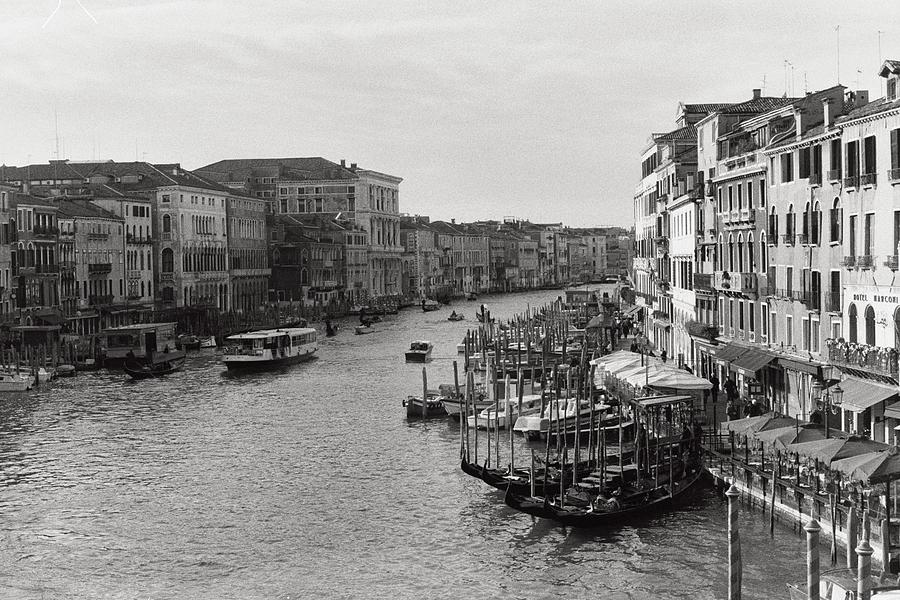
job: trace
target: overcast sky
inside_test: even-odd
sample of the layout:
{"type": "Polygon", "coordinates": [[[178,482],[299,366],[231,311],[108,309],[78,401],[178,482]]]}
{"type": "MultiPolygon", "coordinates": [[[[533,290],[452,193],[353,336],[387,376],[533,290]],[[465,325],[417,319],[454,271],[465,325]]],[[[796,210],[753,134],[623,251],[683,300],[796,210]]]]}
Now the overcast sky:
{"type": "Polygon", "coordinates": [[[837,27],[840,23],[840,82],[880,95],[878,29],[882,30],[881,57],[900,59],[900,2],[797,2],[486,2],[364,1],[359,3],[214,0],[0,0],[0,164],[42,163],[56,156],[56,113],[62,158],[176,162],[193,169],[223,158],[319,156],[401,176],[401,211],[441,218],[477,219],[510,216],[578,225],[631,224],[631,195],[640,175],[639,155],[651,132],[671,130],[678,102],[742,101],[764,82],[767,96],[818,89],[833,85],[837,78],[837,27]],[[785,59],[793,63],[793,83],[785,79],[785,59]]]}

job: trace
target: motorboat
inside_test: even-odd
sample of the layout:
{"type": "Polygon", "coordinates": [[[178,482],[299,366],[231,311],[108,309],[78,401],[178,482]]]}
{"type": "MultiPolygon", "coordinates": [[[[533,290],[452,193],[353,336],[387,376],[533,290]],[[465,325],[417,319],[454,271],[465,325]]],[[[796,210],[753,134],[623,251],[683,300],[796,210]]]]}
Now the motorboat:
{"type": "Polygon", "coordinates": [[[20,392],[29,390],[35,385],[35,376],[24,372],[4,371],[0,371],[0,392],[20,392]]]}
{"type": "Polygon", "coordinates": [[[424,415],[423,412],[423,400],[421,396],[417,396],[409,395],[403,402],[403,406],[407,409],[407,418],[443,416],[447,414],[445,410],[440,392],[429,390],[425,399],[424,415]]]}
{"type": "Polygon", "coordinates": [[[468,292],[466,296],[466,300],[468,301],[472,301],[477,300],[477,296],[475,292],[468,292]]]}
{"type": "Polygon", "coordinates": [[[414,362],[423,363],[429,361],[433,348],[433,344],[426,340],[419,340],[411,343],[409,350],[407,350],[405,354],[406,362],[414,362]]]}
{"type": "Polygon", "coordinates": [[[505,429],[509,426],[514,425],[518,418],[535,413],[540,413],[540,394],[523,396],[521,415],[518,410],[519,403],[518,398],[513,398],[496,401],[476,415],[470,415],[467,420],[470,427],[482,429],[505,429]],[[500,408],[499,413],[496,407],[498,403],[500,408]]]}
{"type": "Polygon", "coordinates": [[[434,300],[427,299],[423,300],[421,305],[424,312],[429,312],[438,310],[441,304],[434,300]]]}
{"type": "Polygon", "coordinates": [[[229,336],[226,340],[226,345],[223,360],[228,369],[255,369],[275,367],[311,360],[317,351],[317,331],[312,328],[280,328],[278,329],[263,330],[229,336]]]}
{"type": "Polygon", "coordinates": [[[456,313],[454,312],[450,315],[449,315],[447,320],[456,322],[457,321],[461,321],[465,318],[463,314],[461,313],[456,313]]]}
{"type": "MultiPolygon", "coordinates": [[[[819,597],[823,600],[843,600],[854,597],[858,587],[858,573],[857,569],[836,568],[821,572],[819,584],[819,597]]],[[[900,588],[895,579],[888,581],[882,581],[878,575],[871,575],[869,588],[872,593],[873,600],[900,600],[900,588]]],[[[791,600],[804,600],[808,597],[806,584],[788,584],[789,596],[791,600]]]]}
{"type": "Polygon", "coordinates": [[[57,366],[56,371],[56,377],[71,377],[75,376],[76,372],[76,366],[69,364],[62,364],[57,366]]]}
{"type": "Polygon", "coordinates": [[[124,367],[125,372],[134,379],[139,380],[164,376],[175,372],[183,368],[185,361],[185,357],[183,353],[179,353],[179,355],[174,354],[170,360],[159,362],[144,362],[136,360],[126,360],[124,367]]]}
{"type": "Polygon", "coordinates": [[[574,433],[579,422],[583,433],[587,433],[592,413],[596,421],[596,428],[603,422],[601,417],[610,407],[598,400],[594,401],[592,406],[591,400],[583,399],[577,402],[575,398],[565,399],[553,399],[545,407],[543,413],[524,416],[518,419],[514,427],[514,432],[519,433],[530,439],[537,439],[558,428],[563,434],[574,433]]]}
{"type": "Polygon", "coordinates": [[[216,348],[217,346],[216,337],[209,335],[211,336],[200,337],[200,343],[199,348],[216,348]]]}
{"type": "Polygon", "coordinates": [[[375,333],[381,330],[380,327],[376,327],[373,323],[367,323],[355,327],[355,333],[358,335],[363,335],[375,333]]]}

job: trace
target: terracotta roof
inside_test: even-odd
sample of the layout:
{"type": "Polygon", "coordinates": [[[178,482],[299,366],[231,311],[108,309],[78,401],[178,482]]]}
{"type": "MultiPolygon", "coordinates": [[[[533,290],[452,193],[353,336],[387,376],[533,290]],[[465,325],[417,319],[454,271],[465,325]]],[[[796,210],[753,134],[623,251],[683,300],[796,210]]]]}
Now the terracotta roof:
{"type": "Polygon", "coordinates": [[[725,115],[736,114],[754,114],[767,112],[786,105],[801,99],[802,98],[780,98],[772,96],[763,96],[758,98],[754,98],[737,104],[732,104],[718,111],[725,115]]]}
{"type": "Polygon", "coordinates": [[[677,141],[686,140],[684,141],[696,140],[696,128],[693,126],[687,126],[665,133],[654,133],[652,136],[654,141],[677,141]]]}
{"type": "Polygon", "coordinates": [[[53,202],[45,198],[42,198],[28,194],[20,193],[15,194],[17,204],[20,205],[39,206],[57,209],[57,205],[53,202]]]}
{"type": "Polygon", "coordinates": [[[350,169],[320,157],[299,158],[226,159],[195,169],[201,175],[220,181],[245,181],[250,176],[277,177],[283,180],[353,180],[358,179],[358,175],[350,169]]]}
{"type": "Polygon", "coordinates": [[[684,104],[685,111],[691,113],[703,113],[707,114],[721,109],[731,105],[733,103],[702,103],[700,104],[684,104]]]}
{"type": "Polygon", "coordinates": [[[851,110],[844,116],[838,119],[837,122],[841,123],[855,119],[873,115],[893,109],[900,108],[900,98],[890,101],[882,97],[863,106],[851,110]]]}
{"type": "Polygon", "coordinates": [[[59,209],[59,215],[66,217],[80,217],[122,220],[120,217],[88,201],[57,200],[56,203],[59,209]]]}

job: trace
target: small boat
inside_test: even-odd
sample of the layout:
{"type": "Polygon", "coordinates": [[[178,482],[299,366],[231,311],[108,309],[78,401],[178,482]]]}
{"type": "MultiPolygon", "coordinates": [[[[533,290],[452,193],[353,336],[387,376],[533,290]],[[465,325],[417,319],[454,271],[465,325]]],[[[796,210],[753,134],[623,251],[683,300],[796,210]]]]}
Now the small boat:
{"type": "Polygon", "coordinates": [[[447,320],[450,321],[461,321],[465,318],[463,314],[454,312],[450,316],[449,315],[447,320]]]}
{"type": "Polygon", "coordinates": [[[201,348],[201,340],[196,336],[188,334],[183,334],[178,336],[177,340],[177,344],[181,349],[186,350],[195,350],[201,348]]]}
{"type": "Polygon", "coordinates": [[[599,428],[602,416],[610,407],[599,401],[594,401],[593,408],[589,400],[580,400],[576,411],[576,399],[572,399],[552,400],[547,405],[542,414],[535,414],[519,418],[514,427],[514,432],[523,434],[527,439],[537,439],[546,435],[551,430],[555,431],[558,426],[563,433],[575,433],[576,425],[581,424],[582,432],[586,433],[589,428],[590,417],[593,413],[595,420],[595,427],[599,428]]]}
{"type": "Polygon", "coordinates": [[[421,305],[424,312],[429,312],[438,310],[441,304],[434,300],[428,299],[427,300],[423,300],[421,305]]]}
{"type": "MultiPolygon", "coordinates": [[[[38,367],[36,375],[36,379],[37,383],[47,383],[51,381],[54,376],[54,372],[52,368],[38,367]]],[[[19,368],[19,372],[23,373],[27,372],[33,375],[35,374],[33,368],[23,364],[19,368]]]]}
{"type": "Polygon", "coordinates": [[[423,402],[421,396],[409,396],[403,401],[403,405],[407,410],[407,418],[442,416],[447,415],[439,392],[429,390],[426,400],[425,413],[423,416],[423,402]]]}
{"type": "Polygon", "coordinates": [[[333,337],[337,334],[338,326],[333,323],[330,319],[326,319],[325,323],[326,333],[326,337],[333,337]]]}
{"type": "Polygon", "coordinates": [[[519,417],[540,412],[540,394],[523,396],[522,405],[522,415],[519,414],[518,405],[518,399],[514,397],[507,400],[495,401],[491,402],[489,407],[474,415],[468,417],[469,427],[483,429],[504,429],[508,426],[514,425],[519,417]],[[496,404],[499,404],[500,410],[498,414],[496,410],[496,404]]]}
{"type": "MultiPolygon", "coordinates": [[[[848,598],[854,598],[858,587],[858,569],[836,568],[823,571],[820,576],[819,589],[819,599],[824,600],[844,600],[848,598]]],[[[872,600],[895,600],[900,599],[900,589],[895,580],[884,581],[879,576],[871,574],[869,587],[872,600]]],[[[789,596],[790,600],[806,600],[808,596],[806,583],[788,584],[789,596]]]]}
{"type": "Polygon", "coordinates": [[[175,356],[170,360],[152,363],[133,360],[126,360],[124,367],[125,372],[134,379],[139,380],[164,376],[180,370],[184,366],[185,358],[182,354],[181,356],[175,356]]]}
{"type": "Polygon", "coordinates": [[[223,361],[228,369],[254,369],[274,367],[306,361],[313,358],[317,350],[317,331],[312,328],[279,328],[234,335],[226,338],[226,346],[223,361]]]}
{"type": "Polygon", "coordinates": [[[473,292],[468,292],[466,296],[466,300],[468,301],[472,301],[477,300],[477,295],[473,292]]]}
{"type": "Polygon", "coordinates": [[[355,333],[358,335],[364,335],[379,332],[381,328],[375,326],[371,323],[360,325],[355,327],[355,333]]]}
{"type": "Polygon", "coordinates": [[[458,354],[465,354],[466,350],[466,344],[464,340],[463,342],[459,343],[456,348],[458,354]]]}
{"type": "Polygon", "coordinates": [[[216,340],[214,336],[200,337],[200,343],[199,348],[216,348],[217,344],[216,340]]]}
{"type": "Polygon", "coordinates": [[[62,364],[57,366],[56,371],[56,377],[71,377],[75,376],[76,372],[76,368],[74,365],[66,364],[62,364]]]}
{"type": "Polygon", "coordinates": [[[34,376],[23,372],[19,373],[8,371],[0,371],[0,392],[20,392],[29,390],[34,386],[35,382],[34,376]]]}
{"type": "Polygon", "coordinates": [[[427,340],[413,341],[405,354],[406,362],[416,362],[423,363],[429,361],[433,348],[433,344],[427,340]]]}
{"type": "Polygon", "coordinates": [[[95,371],[101,369],[101,363],[97,360],[93,358],[86,358],[82,360],[76,360],[75,367],[77,371],[95,371]]]}

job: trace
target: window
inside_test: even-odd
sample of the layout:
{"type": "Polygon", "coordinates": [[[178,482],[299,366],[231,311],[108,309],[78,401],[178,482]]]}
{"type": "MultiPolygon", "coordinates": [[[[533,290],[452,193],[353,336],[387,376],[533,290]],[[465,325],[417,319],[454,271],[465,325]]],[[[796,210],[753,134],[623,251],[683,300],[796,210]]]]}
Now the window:
{"type": "Polygon", "coordinates": [[[848,322],[849,330],[849,342],[853,343],[857,343],[857,332],[858,328],[857,323],[857,308],[855,304],[851,303],[848,313],[849,323],[848,322]]]}
{"type": "Polygon", "coordinates": [[[170,273],[174,272],[174,254],[172,248],[165,248],[162,252],[162,272],[166,273],[170,273]]]}
{"type": "Polygon", "coordinates": [[[849,218],[849,222],[848,226],[849,230],[849,239],[848,248],[850,256],[856,256],[856,232],[858,215],[851,215],[849,218]]]}
{"type": "Polygon", "coordinates": [[[739,300],[738,305],[738,326],[740,330],[744,330],[745,326],[744,311],[744,302],[739,300]]]}
{"type": "Polygon", "coordinates": [[[161,201],[164,203],[170,203],[170,195],[168,194],[163,194],[162,197],[161,201]]]}
{"type": "Polygon", "coordinates": [[[170,215],[166,214],[162,218],[163,229],[163,233],[171,233],[171,220],[170,215]]]}
{"type": "Polygon", "coordinates": [[[863,146],[863,158],[864,174],[872,174],[876,173],[876,140],[875,136],[869,136],[864,139],[863,146]]]}
{"type": "Polygon", "coordinates": [[[777,335],[777,314],[779,313],[773,311],[770,315],[770,324],[769,339],[770,343],[774,343],[777,335]]]}
{"type": "Polygon", "coordinates": [[[734,209],[734,193],[733,186],[729,185],[727,189],[728,189],[728,210],[730,211],[734,209]]]}
{"type": "Polygon", "coordinates": [[[768,332],[768,305],[764,303],[761,306],[761,335],[766,339],[768,332]]]}
{"type": "Polygon", "coordinates": [[[831,140],[830,151],[830,168],[831,172],[829,175],[829,179],[833,180],[840,179],[841,175],[841,167],[842,163],[841,150],[842,148],[840,139],[831,140]]]}
{"type": "Polygon", "coordinates": [[[793,318],[790,314],[786,316],[785,341],[786,345],[793,346],[793,333],[792,326],[793,318]]]}
{"type": "Polygon", "coordinates": [[[751,333],[755,332],[755,305],[752,301],[748,303],[748,328],[751,333]]]}
{"type": "Polygon", "coordinates": [[[818,176],[818,179],[821,180],[822,170],[822,146],[818,144],[812,147],[812,157],[811,174],[818,176]]]}
{"type": "Polygon", "coordinates": [[[811,213],[810,226],[810,242],[814,245],[820,245],[821,212],[820,204],[816,202],[811,213]]]}
{"type": "Polygon", "coordinates": [[[859,141],[851,141],[846,146],[846,169],[847,177],[856,177],[859,173],[859,141]]]}
{"type": "Polygon", "coordinates": [[[892,100],[896,99],[897,95],[897,80],[892,78],[887,81],[887,99],[892,100]]]}
{"type": "Polygon", "coordinates": [[[769,215],[768,220],[768,237],[774,244],[777,240],[778,232],[778,219],[774,205],[769,215]]]}
{"type": "MultiPolygon", "coordinates": [[[[891,175],[891,179],[897,179],[900,174],[895,172],[898,169],[900,169],[900,129],[895,129],[890,132],[890,145],[891,167],[892,172],[891,175]]],[[[4,201],[4,208],[6,205],[4,201]]]]}
{"type": "Polygon", "coordinates": [[[781,183],[785,183],[793,181],[793,157],[792,153],[781,154],[780,160],[781,162],[781,183]]]}
{"type": "Polygon", "coordinates": [[[765,207],[766,201],[766,184],[765,179],[759,180],[759,203],[760,207],[765,207]]]}
{"type": "Polygon", "coordinates": [[[873,234],[873,229],[874,213],[867,213],[864,217],[864,256],[872,256],[873,252],[873,242],[872,238],[873,234]]]}
{"type": "Polygon", "coordinates": [[[820,324],[818,320],[813,319],[810,323],[811,328],[810,337],[810,348],[812,352],[819,352],[820,324]]]}
{"type": "Polygon", "coordinates": [[[841,241],[842,217],[842,211],[840,207],[840,199],[836,197],[833,202],[833,205],[830,211],[830,242],[837,242],[841,241]]]}
{"type": "Polygon", "coordinates": [[[874,310],[871,306],[867,306],[865,313],[865,343],[874,346],[875,344],[875,315],[874,310]]]}
{"type": "Polygon", "coordinates": [[[802,328],[801,349],[807,351],[810,347],[810,323],[809,319],[804,318],[802,321],[802,328]]]}
{"type": "Polygon", "coordinates": [[[748,208],[753,209],[753,189],[752,182],[748,181],[746,185],[746,192],[747,198],[748,208]]]}
{"type": "Polygon", "coordinates": [[[786,267],[786,294],[789,298],[792,294],[793,276],[793,267],[786,267]]]}
{"type": "Polygon", "coordinates": [[[809,178],[811,169],[811,152],[809,147],[800,149],[798,152],[799,164],[799,178],[802,179],[809,178]]]}

